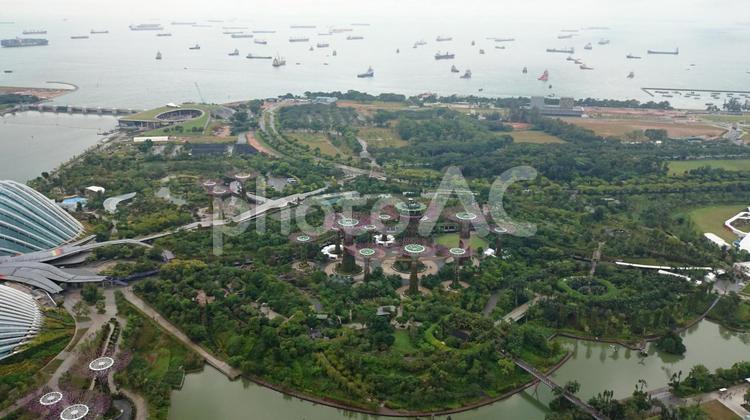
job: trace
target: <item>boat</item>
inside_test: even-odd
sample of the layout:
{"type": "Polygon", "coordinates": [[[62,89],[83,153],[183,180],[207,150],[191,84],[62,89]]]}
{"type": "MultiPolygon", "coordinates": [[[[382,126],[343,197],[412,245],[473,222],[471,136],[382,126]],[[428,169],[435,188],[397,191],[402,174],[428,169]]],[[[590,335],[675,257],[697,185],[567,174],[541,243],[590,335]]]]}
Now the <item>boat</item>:
{"type": "Polygon", "coordinates": [[[515,41],[515,38],[495,38],[494,41],[497,42],[511,42],[515,41]]]}
{"type": "Polygon", "coordinates": [[[558,34],[557,39],[570,39],[574,36],[571,34],[565,34],[563,35],[559,35],[558,34]]]}
{"type": "Polygon", "coordinates": [[[420,40],[415,42],[415,46],[422,46],[427,44],[427,42],[423,40],[420,40]]]}
{"type": "Polygon", "coordinates": [[[501,49],[502,50],[506,49],[506,46],[502,45],[497,45],[493,48],[497,49],[501,49]]]}
{"type": "Polygon", "coordinates": [[[679,55],[679,48],[677,48],[673,51],[651,50],[647,50],[648,55],[649,54],[664,55],[679,55]]]}
{"type": "Polygon", "coordinates": [[[159,31],[163,30],[163,27],[159,24],[140,24],[136,25],[129,25],[130,30],[135,31],[159,31]]]}
{"type": "Polygon", "coordinates": [[[583,64],[582,60],[578,58],[577,58],[573,60],[574,64],[580,65],[583,64]]]}
{"type": "Polygon", "coordinates": [[[355,26],[366,27],[371,25],[368,23],[362,23],[354,22],[356,23],[351,23],[351,26],[355,26]]]}
{"type": "Polygon", "coordinates": [[[364,39],[364,37],[359,35],[350,35],[345,39],[350,40],[360,40],[364,39]]]}
{"type": "Polygon", "coordinates": [[[641,56],[637,56],[632,54],[627,54],[626,57],[628,59],[642,59],[642,57],[641,56]]]}
{"type": "Polygon", "coordinates": [[[472,73],[471,70],[467,69],[463,75],[459,77],[462,79],[470,79],[472,77],[472,73]]]}
{"type": "Polygon", "coordinates": [[[191,26],[197,24],[197,22],[176,21],[175,21],[171,22],[171,25],[177,26],[180,25],[187,26],[191,26]]]}
{"type": "Polygon", "coordinates": [[[278,56],[274,58],[272,64],[273,67],[280,67],[286,65],[286,60],[283,58],[277,55],[278,56]]]}
{"type": "Polygon", "coordinates": [[[320,32],[316,34],[319,36],[331,36],[333,33],[329,31],[330,32],[320,32]]]}
{"type": "Polygon", "coordinates": [[[397,54],[401,53],[400,52],[400,49],[397,48],[396,53],[397,54]]]}
{"type": "Polygon", "coordinates": [[[563,29],[559,31],[565,33],[577,33],[580,31],[577,29],[563,29]]]}
{"type": "Polygon", "coordinates": [[[434,57],[435,57],[435,60],[449,59],[453,59],[455,58],[455,54],[447,52],[443,54],[442,54],[439,52],[437,52],[434,57]]]}
{"type": "Polygon", "coordinates": [[[45,30],[23,30],[22,33],[24,35],[36,35],[47,34],[47,31],[45,30]]]}
{"type": "Polygon", "coordinates": [[[273,57],[269,56],[264,56],[254,55],[251,53],[247,53],[249,54],[245,57],[248,59],[270,59],[273,57]]]}
{"type": "Polygon", "coordinates": [[[13,73],[13,70],[4,70],[4,73],[8,74],[13,73]]]}
{"type": "Polygon", "coordinates": [[[358,74],[357,77],[360,78],[370,78],[374,77],[374,71],[370,65],[367,70],[366,72],[358,74]]]}
{"type": "Polygon", "coordinates": [[[335,28],[330,30],[332,31],[330,32],[335,33],[351,32],[354,30],[351,28],[335,28]]]}
{"type": "Polygon", "coordinates": [[[89,36],[87,35],[74,35],[69,38],[75,40],[82,39],[89,39],[89,36]]]}
{"type": "Polygon", "coordinates": [[[39,47],[50,44],[48,43],[50,42],[43,38],[14,38],[10,39],[4,39],[0,41],[0,45],[4,48],[9,48],[32,47],[39,47]]]}
{"type": "Polygon", "coordinates": [[[158,60],[162,60],[162,54],[159,50],[159,52],[157,52],[155,59],[158,60]]]}
{"type": "Polygon", "coordinates": [[[266,45],[267,43],[268,42],[264,39],[257,38],[253,40],[255,44],[266,45]]]}
{"type": "Polygon", "coordinates": [[[634,77],[635,76],[633,71],[632,71],[628,73],[627,78],[629,79],[633,79],[634,77]]]}
{"type": "Polygon", "coordinates": [[[566,59],[566,61],[572,61],[576,60],[571,56],[568,56],[566,59]]]}
{"type": "Polygon", "coordinates": [[[195,44],[194,46],[190,47],[189,46],[189,50],[200,50],[201,48],[199,44],[195,44]]]}
{"type": "Polygon", "coordinates": [[[455,73],[459,73],[459,71],[454,64],[453,66],[452,64],[451,68],[451,72],[455,73]]]}
{"type": "Polygon", "coordinates": [[[582,64],[578,67],[582,70],[592,70],[595,68],[591,67],[590,67],[585,64],[582,64]]]}
{"type": "Polygon", "coordinates": [[[109,31],[107,30],[96,30],[92,29],[90,32],[90,34],[109,34],[109,31]]]}
{"type": "Polygon", "coordinates": [[[333,56],[337,56],[337,51],[335,50],[333,50],[332,54],[333,56]]]}
{"type": "Polygon", "coordinates": [[[316,27],[316,25],[291,25],[290,28],[293,29],[315,29],[316,27]]]}
{"type": "Polygon", "coordinates": [[[308,42],[310,38],[306,37],[290,37],[289,40],[289,42],[308,42]]]}
{"type": "Polygon", "coordinates": [[[231,38],[252,38],[255,36],[252,34],[241,33],[237,33],[235,34],[230,34],[231,38]]]}
{"type": "Polygon", "coordinates": [[[485,54],[485,50],[484,49],[480,49],[479,52],[480,56],[481,55],[485,54]]]}
{"type": "Polygon", "coordinates": [[[522,71],[522,74],[527,74],[528,72],[528,71],[527,67],[524,67],[522,71]]]}
{"type": "Polygon", "coordinates": [[[317,43],[316,46],[318,48],[328,48],[330,46],[329,43],[317,43]]]}
{"type": "Polygon", "coordinates": [[[610,40],[606,39],[602,39],[598,41],[598,44],[601,45],[608,45],[610,42],[610,40]]]}
{"type": "Polygon", "coordinates": [[[227,35],[241,34],[244,32],[240,31],[223,31],[222,34],[227,35]]]}
{"type": "Polygon", "coordinates": [[[170,33],[159,33],[155,35],[158,37],[170,37],[173,35],[170,33]]]}
{"type": "Polygon", "coordinates": [[[471,42],[471,46],[475,46],[475,42],[473,39],[471,42]]]}
{"type": "Polygon", "coordinates": [[[309,51],[314,51],[314,47],[312,45],[309,47],[309,51]]]}
{"type": "Polygon", "coordinates": [[[593,48],[591,43],[587,43],[584,47],[585,50],[592,50],[592,48],[593,48]]]}
{"type": "Polygon", "coordinates": [[[274,30],[253,30],[252,33],[257,34],[272,34],[277,32],[274,30]]]}
{"type": "Polygon", "coordinates": [[[437,42],[441,42],[452,41],[452,37],[446,36],[438,36],[436,39],[437,42]]]}
{"type": "Polygon", "coordinates": [[[571,47],[572,48],[564,48],[560,49],[556,48],[548,48],[547,47],[546,52],[553,53],[560,53],[573,54],[575,53],[575,49],[571,47]]]}
{"type": "Polygon", "coordinates": [[[239,50],[237,49],[233,49],[235,50],[231,52],[227,55],[232,56],[239,56],[239,50]]]}
{"type": "Polygon", "coordinates": [[[229,30],[245,30],[250,29],[246,26],[223,26],[222,29],[229,30]]]}
{"type": "Polygon", "coordinates": [[[549,74],[548,70],[545,70],[542,75],[537,79],[540,81],[547,82],[549,79],[549,74]]]}

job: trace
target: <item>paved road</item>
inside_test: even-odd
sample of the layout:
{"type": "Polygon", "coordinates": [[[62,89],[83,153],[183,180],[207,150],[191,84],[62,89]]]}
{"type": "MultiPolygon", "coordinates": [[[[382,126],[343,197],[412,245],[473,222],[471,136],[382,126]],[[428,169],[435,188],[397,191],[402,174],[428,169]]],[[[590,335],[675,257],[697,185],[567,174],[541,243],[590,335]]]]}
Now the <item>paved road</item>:
{"type": "Polygon", "coordinates": [[[225,362],[219,359],[188,338],[181,330],[164,318],[150,306],[134,294],[130,288],[123,288],[122,291],[125,298],[131,303],[179,340],[184,344],[202,356],[206,361],[209,364],[226,375],[229,379],[233,380],[237,378],[241,375],[240,371],[232,367],[225,362]]]}

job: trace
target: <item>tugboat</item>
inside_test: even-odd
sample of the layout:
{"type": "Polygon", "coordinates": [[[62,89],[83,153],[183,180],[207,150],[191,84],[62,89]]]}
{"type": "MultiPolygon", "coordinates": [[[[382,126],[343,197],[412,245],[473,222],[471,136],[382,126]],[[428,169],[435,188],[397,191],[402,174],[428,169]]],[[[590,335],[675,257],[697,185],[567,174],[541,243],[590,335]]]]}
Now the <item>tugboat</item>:
{"type": "Polygon", "coordinates": [[[286,65],[286,61],[284,58],[280,57],[277,55],[278,56],[274,58],[272,64],[273,67],[280,67],[286,65]]]}
{"type": "Polygon", "coordinates": [[[449,59],[453,59],[455,58],[455,54],[447,52],[444,54],[439,53],[441,52],[437,52],[434,57],[435,57],[435,60],[449,59]]]}
{"type": "Polygon", "coordinates": [[[643,58],[641,56],[637,56],[632,54],[629,54],[625,56],[627,57],[625,58],[630,59],[639,59],[643,58]]]}
{"type": "Polygon", "coordinates": [[[454,73],[459,73],[459,71],[454,64],[453,66],[452,64],[451,68],[451,72],[454,73]]]}
{"type": "Polygon", "coordinates": [[[233,49],[235,50],[231,52],[227,55],[232,56],[239,56],[239,50],[237,49],[233,49]]]}
{"type": "Polygon", "coordinates": [[[471,70],[467,69],[463,75],[459,77],[462,79],[470,79],[472,76],[471,70]]]}
{"type": "Polygon", "coordinates": [[[370,78],[374,77],[374,71],[372,67],[370,65],[367,70],[366,72],[358,74],[357,77],[360,78],[370,78]]]}
{"type": "Polygon", "coordinates": [[[155,58],[157,60],[162,60],[162,53],[159,51],[158,51],[155,58]]]}
{"type": "Polygon", "coordinates": [[[627,76],[628,79],[633,79],[634,77],[634,73],[632,70],[627,76]]]}
{"type": "Polygon", "coordinates": [[[585,50],[592,50],[592,48],[593,48],[591,43],[587,43],[584,47],[585,50]]]}
{"type": "Polygon", "coordinates": [[[522,74],[527,74],[528,72],[528,71],[527,67],[524,67],[522,71],[522,74]]]}
{"type": "Polygon", "coordinates": [[[542,75],[537,79],[540,81],[547,82],[549,79],[549,74],[548,70],[545,70],[542,75]]]}
{"type": "Polygon", "coordinates": [[[199,44],[195,44],[194,46],[190,47],[189,46],[189,50],[200,50],[201,48],[199,44]]]}

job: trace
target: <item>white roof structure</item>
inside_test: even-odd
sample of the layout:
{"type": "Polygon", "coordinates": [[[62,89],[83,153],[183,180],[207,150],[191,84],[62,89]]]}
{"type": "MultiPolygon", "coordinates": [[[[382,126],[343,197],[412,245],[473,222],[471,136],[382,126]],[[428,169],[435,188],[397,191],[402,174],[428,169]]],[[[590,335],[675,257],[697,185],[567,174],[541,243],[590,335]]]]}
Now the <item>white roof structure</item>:
{"type": "Polygon", "coordinates": [[[0,360],[16,354],[21,346],[31,340],[40,331],[43,321],[43,315],[38,304],[32,296],[25,292],[0,284],[0,360]]]}
{"type": "Polygon", "coordinates": [[[705,237],[710,241],[721,248],[730,248],[730,244],[728,243],[723,239],[717,235],[713,233],[707,232],[709,233],[704,233],[704,237],[705,237]]]}
{"type": "Polygon", "coordinates": [[[90,186],[85,188],[85,191],[88,191],[96,193],[103,193],[106,191],[105,188],[104,188],[100,186],[90,186]]]}
{"type": "Polygon", "coordinates": [[[739,245],[739,249],[745,251],[750,252],[750,235],[747,235],[740,240],[739,245]]]}
{"type": "Polygon", "coordinates": [[[169,136],[136,136],[138,137],[133,137],[133,142],[138,143],[149,141],[156,143],[157,142],[168,142],[169,140],[169,136]]]}

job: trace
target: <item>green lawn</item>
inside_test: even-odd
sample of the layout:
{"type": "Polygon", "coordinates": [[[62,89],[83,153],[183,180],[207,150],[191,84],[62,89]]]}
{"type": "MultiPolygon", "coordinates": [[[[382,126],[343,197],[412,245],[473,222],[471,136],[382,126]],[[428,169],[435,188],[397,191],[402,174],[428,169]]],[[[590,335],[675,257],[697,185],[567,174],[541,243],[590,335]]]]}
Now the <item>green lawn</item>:
{"type": "Polygon", "coordinates": [[[317,148],[320,149],[320,153],[323,155],[332,156],[343,153],[333,146],[333,145],[328,138],[327,134],[323,133],[290,132],[284,134],[289,138],[297,141],[299,144],[308,146],[312,152],[317,148]]]}
{"type": "Polygon", "coordinates": [[[394,334],[395,340],[392,349],[396,352],[404,354],[409,354],[414,353],[419,350],[413,344],[411,338],[406,330],[396,330],[394,334]]]}
{"type": "MultiPolygon", "coordinates": [[[[435,241],[440,245],[451,248],[452,247],[457,247],[459,244],[459,233],[453,233],[449,234],[445,234],[440,236],[435,241]]],[[[486,240],[482,238],[472,234],[469,245],[475,251],[479,248],[487,249],[489,244],[486,240]]]]}
{"type": "Polygon", "coordinates": [[[533,130],[523,130],[521,131],[514,131],[509,134],[513,137],[514,143],[524,143],[547,144],[553,144],[566,143],[558,137],[551,135],[541,131],[533,130]]]}
{"type": "Polygon", "coordinates": [[[358,137],[362,139],[368,143],[368,148],[377,149],[375,148],[396,147],[403,147],[408,143],[399,137],[394,130],[390,128],[372,127],[365,127],[358,130],[358,137]]]}
{"type": "Polygon", "coordinates": [[[730,217],[747,208],[747,204],[735,204],[733,205],[722,205],[703,207],[691,210],[688,214],[695,224],[697,229],[702,233],[713,233],[730,243],[737,239],[736,235],[724,228],[723,223],[730,217]]]}
{"type": "Polygon", "coordinates": [[[688,171],[702,167],[720,168],[730,171],[750,171],[750,159],[735,159],[731,160],[699,160],[677,161],[669,161],[669,175],[681,175],[688,171]]]}
{"type": "Polygon", "coordinates": [[[750,294],[750,284],[749,284],[744,288],[743,293],[750,294]]]}
{"type": "Polygon", "coordinates": [[[731,123],[737,123],[750,124],[750,112],[742,115],[712,115],[702,116],[701,119],[708,121],[714,122],[731,123]]]}
{"type": "Polygon", "coordinates": [[[707,402],[700,405],[701,410],[707,415],[710,420],[729,420],[742,419],[738,415],[734,414],[734,412],[727,407],[718,400],[713,400],[708,402],[707,402]]]}

